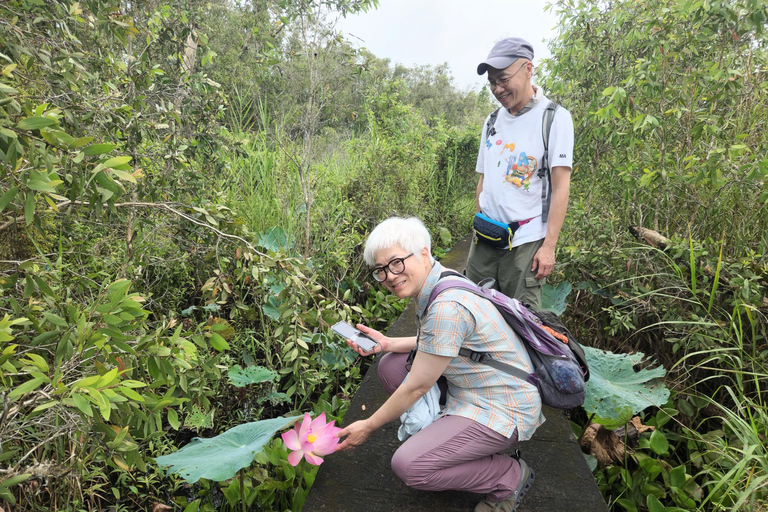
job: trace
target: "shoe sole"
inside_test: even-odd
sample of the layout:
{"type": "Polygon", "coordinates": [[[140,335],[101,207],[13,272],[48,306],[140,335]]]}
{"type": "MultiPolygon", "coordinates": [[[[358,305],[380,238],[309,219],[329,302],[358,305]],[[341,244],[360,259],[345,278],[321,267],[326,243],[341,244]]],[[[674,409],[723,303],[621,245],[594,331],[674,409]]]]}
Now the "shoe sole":
{"type": "Polygon", "coordinates": [[[514,505],[511,512],[516,512],[523,498],[527,492],[532,486],[534,482],[535,478],[535,473],[533,468],[528,467],[529,471],[529,476],[524,485],[522,489],[520,490],[514,505]]]}

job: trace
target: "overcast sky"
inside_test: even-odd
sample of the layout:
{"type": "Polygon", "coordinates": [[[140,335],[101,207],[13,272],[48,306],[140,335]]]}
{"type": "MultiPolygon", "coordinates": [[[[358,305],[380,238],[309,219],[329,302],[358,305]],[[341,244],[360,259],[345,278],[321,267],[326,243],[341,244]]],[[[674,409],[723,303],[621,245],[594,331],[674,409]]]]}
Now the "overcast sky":
{"type": "Polygon", "coordinates": [[[366,48],[378,57],[391,59],[393,63],[400,63],[409,67],[419,65],[449,63],[457,87],[476,89],[483,85],[485,78],[476,74],[476,66],[483,61],[496,41],[505,37],[522,37],[534,46],[535,62],[550,55],[544,40],[554,38],[557,19],[554,12],[545,12],[546,0],[380,0],[380,6],[375,10],[341,19],[337,26],[354,45],[366,48]]]}

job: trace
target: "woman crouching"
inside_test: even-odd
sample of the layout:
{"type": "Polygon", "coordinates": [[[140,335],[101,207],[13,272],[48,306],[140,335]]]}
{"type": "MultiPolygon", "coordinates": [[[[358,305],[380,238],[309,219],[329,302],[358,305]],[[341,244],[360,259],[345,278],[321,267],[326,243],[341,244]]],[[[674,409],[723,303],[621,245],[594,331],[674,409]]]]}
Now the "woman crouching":
{"type": "Polygon", "coordinates": [[[540,397],[535,387],[491,367],[458,355],[461,347],[491,354],[494,359],[530,372],[532,364],[522,343],[490,301],[464,290],[449,289],[440,294],[425,312],[429,297],[445,268],[432,258],[430,234],[418,218],[390,218],[378,225],[366,241],[364,259],[373,269],[373,277],[399,298],[411,297],[417,300],[418,336],[393,338],[362,325],[357,327],[377,342],[378,346],[368,353],[347,341],[361,356],[386,351],[378,366],[379,377],[390,397],[374,414],[343,429],[337,436],[346,438],[340,446],[342,450],[359,446],[378,428],[398,418],[438,383],[441,387],[445,407],[433,422],[406,440],[392,458],[392,469],[408,486],[423,490],[458,490],[484,494],[486,498],[477,505],[475,512],[514,511],[534,480],[534,472],[525,462],[501,453],[521,441],[529,439],[543,420],[540,397]],[[410,365],[408,355],[415,347],[417,354],[410,365]]]}

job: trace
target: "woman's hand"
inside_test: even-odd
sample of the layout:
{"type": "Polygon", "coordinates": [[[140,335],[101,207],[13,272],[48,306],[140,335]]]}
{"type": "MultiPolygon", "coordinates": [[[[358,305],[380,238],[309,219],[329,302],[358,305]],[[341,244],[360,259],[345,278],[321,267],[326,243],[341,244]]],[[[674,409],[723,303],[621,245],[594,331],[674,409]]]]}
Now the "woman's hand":
{"type": "Polygon", "coordinates": [[[340,451],[352,449],[362,444],[371,435],[374,430],[370,425],[367,420],[361,420],[351,424],[336,434],[337,438],[347,437],[336,449],[340,451]]]}
{"type": "Polygon", "coordinates": [[[388,337],[387,337],[377,330],[370,328],[362,324],[357,324],[356,328],[378,343],[371,351],[366,351],[347,338],[347,343],[354,351],[363,356],[368,356],[377,353],[388,351],[390,351],[390,345],[388,337]]]}

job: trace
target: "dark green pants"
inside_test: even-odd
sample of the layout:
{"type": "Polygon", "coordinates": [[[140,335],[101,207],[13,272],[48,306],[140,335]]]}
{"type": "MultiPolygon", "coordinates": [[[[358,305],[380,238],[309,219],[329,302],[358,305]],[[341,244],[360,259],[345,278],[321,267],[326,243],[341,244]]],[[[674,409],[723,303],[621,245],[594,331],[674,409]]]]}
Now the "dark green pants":
{"type": "Polygon", "coordinates": [[[537,279],[531,269],[533,259],[544,240],[527,243],[509,250],[496,248],[478,241],[475,236],[470,249],[466,270],[466,276],[475,282],[490,277],[496,280],[496,289],[509,296],[531,305],[536,309],[540,309],[542,298],[542,286],[547,278],[537,279]]]}

